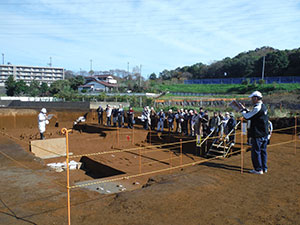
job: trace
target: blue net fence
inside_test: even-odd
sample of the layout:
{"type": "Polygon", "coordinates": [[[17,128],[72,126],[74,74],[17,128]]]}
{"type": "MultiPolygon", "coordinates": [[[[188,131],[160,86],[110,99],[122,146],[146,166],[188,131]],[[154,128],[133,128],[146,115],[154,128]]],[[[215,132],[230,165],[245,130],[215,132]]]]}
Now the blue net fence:
{"type": "MultiPolygon", "coordinates": [[[[252,84],[255,80],[257,83],[260,79],[261,81],[261,77],[253,77],[251,78],[220,78],[208,79],[210,78],[204,79],[186,80],[185,79],[184,84],[241,84],[244,80],[248,80],[249,79],[252,84]]],[[[264,79],[266,84],[275,83],[273,82],[280,83],[300,83],[300,76],[285,76],[283,77],[267,77],[264,79]]]]}

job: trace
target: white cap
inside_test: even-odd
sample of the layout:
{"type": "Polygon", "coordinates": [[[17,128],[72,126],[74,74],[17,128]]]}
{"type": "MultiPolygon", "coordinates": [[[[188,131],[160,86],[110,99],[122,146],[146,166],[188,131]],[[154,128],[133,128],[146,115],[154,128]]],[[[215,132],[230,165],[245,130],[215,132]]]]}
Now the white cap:
{"type": "Polygon", "coordinates": [[[46,114],[47,112],[46,108],[42,108],[41,111],[42,113],[46,114]]]}
{"type": "Polygon", "coordinates": [[[249,97],[249,98],[256,97],[262,98],[262,93],[258,91],[254,91],[249,97]]]}

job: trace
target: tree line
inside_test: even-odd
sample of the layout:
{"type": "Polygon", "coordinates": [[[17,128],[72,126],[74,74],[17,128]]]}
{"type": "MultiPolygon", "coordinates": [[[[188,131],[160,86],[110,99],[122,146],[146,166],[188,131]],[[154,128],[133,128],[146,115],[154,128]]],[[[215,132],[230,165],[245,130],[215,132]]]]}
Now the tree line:
{"type": "Polygon", "coordinates": [[[161,79],[161,80],[186,79],[221,78],[229,78],[240,77],[244,78],[255,77],[261,77],[264,57],[265,57],[265,76],[271,77],[278,76],[300,76],[300,48],[291,50],[278,50],[271,47],[263,47],[250,51],[241,53],[234,57],[233,58],[227,57],[222,60],[214,62],[209,65],[204,64],[200,62],[190,66],[179,67],[173,70],[164,70],[157,76],[154,72],[148,77],[152,80],[161,79]]]}
{"type": "Polygon", "coordinates": [[[85,80],[83,76],[79,76],[69,77],[64,80],[58,80],[54,82],[49,86],[44,82],[40,83],[38,80],[33,80],[29,85],[23,80],[15,80],[13,76],[9,76],[5,83],[6,92],[7,96],[30,96],[34,97],[39,96],[39,97],[52,96],[60,98],[71,98],[72,96],[77,94],[78,85],[79,86],[85,83],[85,80]]]}

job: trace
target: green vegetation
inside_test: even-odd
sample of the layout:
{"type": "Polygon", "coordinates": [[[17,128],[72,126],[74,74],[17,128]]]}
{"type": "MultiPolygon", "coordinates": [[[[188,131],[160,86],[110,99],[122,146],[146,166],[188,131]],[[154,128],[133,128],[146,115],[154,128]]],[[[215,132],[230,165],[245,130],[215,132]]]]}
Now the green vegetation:
{"type": "Polygon", "coordinates": [[[41,83],[34,79],[27,87],[27,84],[22,80],[15,81],[13,76],[9,76],[5,83],[6,93],[9,96],[52,96],[65,99],[65,100],[74,101],[80,97],[77,92],[77,88],[85,82],[84,78],[81,76],[71,77],[65,80],[59,80],[54,82],[49,86],[45,83],[41,83]]]}
{"type": "Polygon", "coordinates": [[[177,80],[181,81],[185,79],[221,78],[229,78],[242,77],[244,78],[257,77],[261,76],[263,61],[264,56],[265,58],[265,73],[268,77],[283,76],[299,76],[300,72],[300,48],[291,50],[279,50],[269,47],[263,47],[247,52],[243,52],[232,58],[228,57],[224,58],[223,60],[217,61],[209,65],[204,64],[200,62],[190,66],[179,67],[173,70],[164,70],[157,75],[152,73],[150,76],[151,80],[155,80],[159,79],[163,81],[172,80],[177,80]]]}
{"type": "Polygon", "coordinates": [[[164,85],[160,85],[160,89],[163,91],[177,92],[190,93],[216,94],[226,94],[226,95],[230,94],[234,95],[235,94],[247,94],[251,92],[256,90],[260,91],[264,94],[270,94],[274,92],[288,92],[296,90],[300,90],[300,83],[284,83],[280,84],[274,83],[272,84],[244,84],[246,85],[240,84],[194,84],[188,85],[184,84],[164,85]]]}

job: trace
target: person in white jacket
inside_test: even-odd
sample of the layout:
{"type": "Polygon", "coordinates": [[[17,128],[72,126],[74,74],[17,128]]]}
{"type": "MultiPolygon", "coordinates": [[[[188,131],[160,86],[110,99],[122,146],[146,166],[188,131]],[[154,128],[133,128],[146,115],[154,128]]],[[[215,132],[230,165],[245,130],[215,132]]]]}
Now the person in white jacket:
{"type": "Polygon", "coordinates": [[[44,133],[46,130],[46,125],[50,123],[49,122],[47,115],[47,110],[44,108],[42,108],[41,111],[38,116],[38,125],[40,133],[40,139],[44,140],[44,138],[45,140],[44,133]]]}

